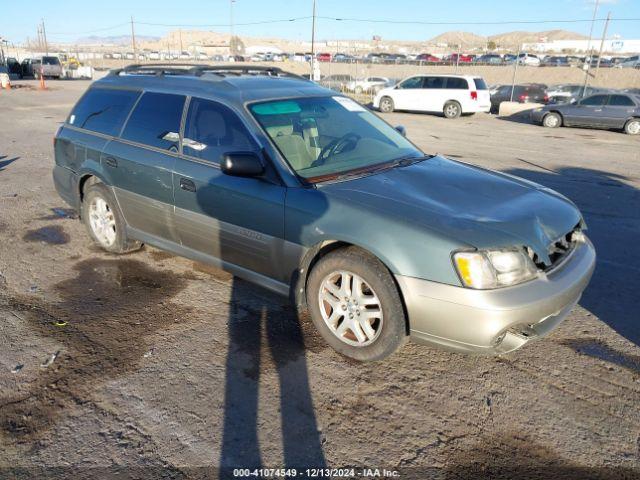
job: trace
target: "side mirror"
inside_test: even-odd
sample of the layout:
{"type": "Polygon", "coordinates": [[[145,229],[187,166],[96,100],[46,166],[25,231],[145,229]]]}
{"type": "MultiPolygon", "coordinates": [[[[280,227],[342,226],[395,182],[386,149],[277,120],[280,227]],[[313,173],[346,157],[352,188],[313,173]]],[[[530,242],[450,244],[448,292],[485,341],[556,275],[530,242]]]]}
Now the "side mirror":
{"type": "Polygon", "coordinates": [[[222,172],[228,175],[242,177],[256,177],[262,175],[265,170],[264,166],[258,155],[252,152],[232,152],[224,155],[221,164],[221,168],[222,172]]]}
{"type": "Polygon", "coordinates": [[[406,128],[402,125],[398,125],[394,127],[396,131],[398,131],[402,136],[406,137],[406,128]]]}

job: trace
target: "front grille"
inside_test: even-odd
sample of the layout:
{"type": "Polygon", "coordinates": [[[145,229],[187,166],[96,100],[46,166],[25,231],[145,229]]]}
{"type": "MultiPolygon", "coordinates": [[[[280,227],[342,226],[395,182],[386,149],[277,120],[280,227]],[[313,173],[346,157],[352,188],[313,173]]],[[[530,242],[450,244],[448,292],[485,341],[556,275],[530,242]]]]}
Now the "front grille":
{"type": "Polygon", "coordinates": [[[551,243],[548,247],[548,254],[550,263],[545,262],[538,257],[538,255],[532,252],[532,260],[539,269],[545,271],[550,271],[556,267],[573,251],[577,243],[576,236],[581,233],[579,228],[577,225],[575,228],[563,236],[551,243]]]}

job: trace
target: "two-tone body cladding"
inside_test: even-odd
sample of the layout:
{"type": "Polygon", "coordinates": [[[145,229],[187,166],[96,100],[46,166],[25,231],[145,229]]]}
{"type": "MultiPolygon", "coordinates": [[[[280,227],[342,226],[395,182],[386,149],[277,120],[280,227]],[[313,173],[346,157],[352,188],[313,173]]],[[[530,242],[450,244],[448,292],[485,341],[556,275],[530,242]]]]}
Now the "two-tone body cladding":
{"type": "Polygon", "coordinates": [[[359,360],[380,360],[396,350],[408,334],[417,341],[466,352],[505,353],[551,331],[572,309],[592,274],[595,256],[579,211],[567,198],[540,185],[438,156],[427,156],[395,129],[351,99],[276,69],[243,66],[174,68],[151,65],[118,70],[92,85],[56,136],[54,180],[61,197],[79,210],[91,237],[106,250],[119,253],[139,248],[145,243],[216,266],[295,300],[297,305],[308,309],[319,332],[336,351],[359,360]]]}

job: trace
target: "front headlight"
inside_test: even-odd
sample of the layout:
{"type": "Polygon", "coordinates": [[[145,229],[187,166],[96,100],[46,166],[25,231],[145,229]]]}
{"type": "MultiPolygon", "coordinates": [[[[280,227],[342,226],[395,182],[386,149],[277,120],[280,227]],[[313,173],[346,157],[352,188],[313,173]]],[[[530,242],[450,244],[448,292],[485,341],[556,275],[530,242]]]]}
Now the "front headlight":
{"type": "Polygon", "coordinates": [[[510,249],[467,252],[456,252],[453,256],[454,264],[462,282],[467,287],[478,289],[491,289],[513,285],[524,282],[533,278],[537,275],[537,268],[523,247],[510,249]]]}

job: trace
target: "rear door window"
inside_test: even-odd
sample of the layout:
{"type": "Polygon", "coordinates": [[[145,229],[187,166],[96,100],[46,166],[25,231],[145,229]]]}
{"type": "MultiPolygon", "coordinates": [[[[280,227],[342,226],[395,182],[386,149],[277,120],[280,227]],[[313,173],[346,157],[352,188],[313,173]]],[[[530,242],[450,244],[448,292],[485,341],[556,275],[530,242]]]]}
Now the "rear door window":
{"type": "Polygon", "coordinates": [[[609,99],[609,103],[607,103],[611,106],[635,106],[634,102],[628,97],[624,95],[611,95],[609,99]]]}
{"type": "Polygon", "coordinates": [[[255,151],[256,147],[249,133],[237,115],[227,107],[212,101],[196,98],[192,98],[190,102],[185,126],[183,142],[183,154],[215,163],[219,163],[221,156],[226,153],[233,151],[255,151]]]}
{"type": "Polygon", "coordinates": [[[165,150],[178,151],[180,125],[184,106],[185,96],[170,94],[146,92],[139,101],[126,124],[122,138],[165,150]]]}
{"type": "Polygon", "coordinates": [[[132,107],[139,96],[141,92],[126,90],[122,90],[98,88],[93,88],[88,90],[78,103],[69,117],[67,123],[73,126],[108,135],[117,135],[132,107]]]}
{"type": "Polygon", "coordinates": [[[451,89],[468,89],[468,83],[466,79],[454,77],[449,77],[447,78],[446,79],[446,87],[444,88],[451,89]]]}

